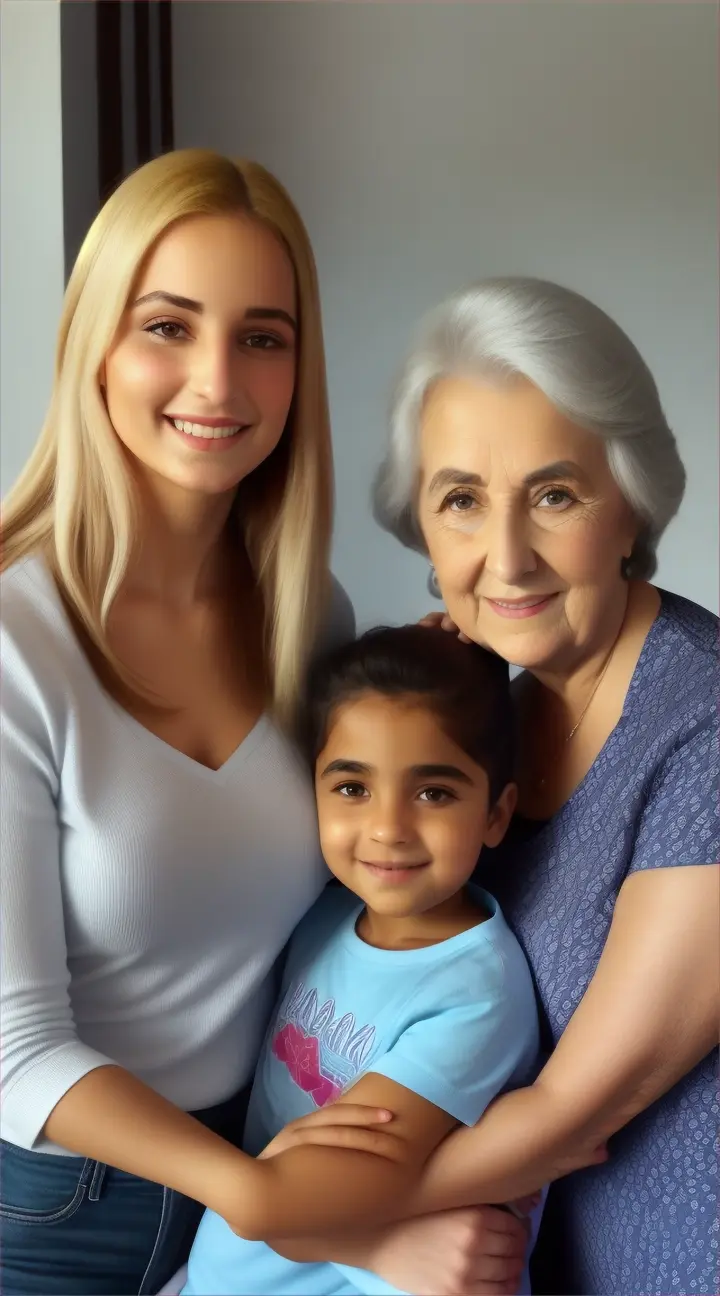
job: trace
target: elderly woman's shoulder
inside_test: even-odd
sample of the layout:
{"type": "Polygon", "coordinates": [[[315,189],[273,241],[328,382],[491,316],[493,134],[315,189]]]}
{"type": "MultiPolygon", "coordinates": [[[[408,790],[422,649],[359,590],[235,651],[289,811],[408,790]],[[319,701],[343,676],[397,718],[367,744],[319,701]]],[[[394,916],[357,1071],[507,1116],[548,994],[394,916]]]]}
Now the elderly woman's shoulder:
{"type": "Polygon", "coordinates": [[[661,591],[661,610],[651,629],[638,665],[637,684],[651,690],[656,711],[660,715],[676,714],[697,720],[704,715],[715,714],[720,674],[718,655],[718,637],[720,622],[714,614],[705,608],[677,594],[661,591]]]}
{"type": "Polygon", "coordinates": [[[718,637],[720,630],[720,619],[708,609],[677,594],[661,590],[661,611],[657,622],[656,651],[674,651],[677,656],[704,660],[716,669],[718,665],[718,637]]]}

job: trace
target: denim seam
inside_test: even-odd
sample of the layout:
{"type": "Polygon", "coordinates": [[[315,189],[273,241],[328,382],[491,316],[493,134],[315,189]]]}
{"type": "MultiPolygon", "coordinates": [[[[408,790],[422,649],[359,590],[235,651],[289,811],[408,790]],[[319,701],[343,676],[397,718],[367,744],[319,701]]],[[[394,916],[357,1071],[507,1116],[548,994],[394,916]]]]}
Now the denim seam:
{"type": "Polygon", "coordinates": [[[164,1234],[168,1212],[168,1208],[171,1196],[171,1190],[163,1186],[163,1198],[160,1218],[154,1246],[138,1289],[139,1296],[143,1296],[146,1282],[150,1273],[162,1239],[164,1234]]]}

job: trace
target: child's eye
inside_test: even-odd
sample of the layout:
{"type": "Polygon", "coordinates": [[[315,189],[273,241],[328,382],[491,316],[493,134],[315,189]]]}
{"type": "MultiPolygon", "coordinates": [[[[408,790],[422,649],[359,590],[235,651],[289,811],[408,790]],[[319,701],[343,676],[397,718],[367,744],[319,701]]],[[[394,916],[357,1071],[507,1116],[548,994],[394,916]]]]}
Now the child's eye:
{"type": "Polygon", "coordinates": [[[362,784],[354,782],[346,782],[337,786],[334,790],[343,796],[349,799],[358,799],[366,795],[366,789],[362,784]]]}
{"type": "Polygon", "coordinates": [[[455,794],[448,789],[437,787],[430,787],[422,790],[419,795],[421,800],[433,805],[440,805],[445,804],[456,799],[455,794]]]}

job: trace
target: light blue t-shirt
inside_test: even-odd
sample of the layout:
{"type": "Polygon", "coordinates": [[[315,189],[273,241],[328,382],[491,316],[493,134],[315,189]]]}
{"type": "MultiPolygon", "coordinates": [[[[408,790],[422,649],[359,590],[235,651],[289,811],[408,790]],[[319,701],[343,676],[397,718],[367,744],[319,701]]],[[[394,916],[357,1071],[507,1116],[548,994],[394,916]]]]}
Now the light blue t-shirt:
{"type": "MultiPolygon", "coordinates": [[[[290,943],[278,1007],[267,1034],[256,1073],[248,1113],[244,1148],[255,1156],[289,1122],[336,1099],[367,1072],[381,1073],[428,1100],[466,1126],[474,1125],[497,1093],[534,1079],[538,1052],[538,1020],[531,977],[523,954],[493,897],[475,888],[477,897],[492,917],[457,936],[430,947],[406,951],[388,951],[368,946],[354,930],[363,906],[355,895],[334,885],[327,890],[298,927],[290,943]]],[[[327,1263],[300,1264],[281,1257],[265,1243],[247,1241],[235,1235],[223,1219],[208,1210],[203,1217],[190,1257],[186,1296],[350,1296],[393,1293],[398,1291],[368,1271],[327,1263]]]]}

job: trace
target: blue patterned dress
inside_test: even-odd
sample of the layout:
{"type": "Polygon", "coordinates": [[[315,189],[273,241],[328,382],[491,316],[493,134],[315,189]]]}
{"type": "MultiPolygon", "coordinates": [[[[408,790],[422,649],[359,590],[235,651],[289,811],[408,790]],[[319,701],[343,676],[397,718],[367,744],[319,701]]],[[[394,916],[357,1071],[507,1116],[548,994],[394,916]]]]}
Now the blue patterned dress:
{"type": "MultiPolygon", "coordinates": [[[[662,607],[649,633],[632,678],[621,719],[587,775],[565,806],[543,826],[517,820],[503,846],[482,856],[481,881],[497,896],[533,967],[549,1050],[558,1041],[595,972],[609,929],[618,891],[627,876],[642,870],[720,861],[718,727],[716,717],[718,621],[711,613],[675,595],[662,593],[662,607]]],[[[609,1163],[571,1176],[552,1187],[537,1256],[535,1291],[610,1296],[658,1296],[720,1292],[718,1204],[718,1057],[716,1050],[660,1100],[611,1139],[609,1163]]]]}

